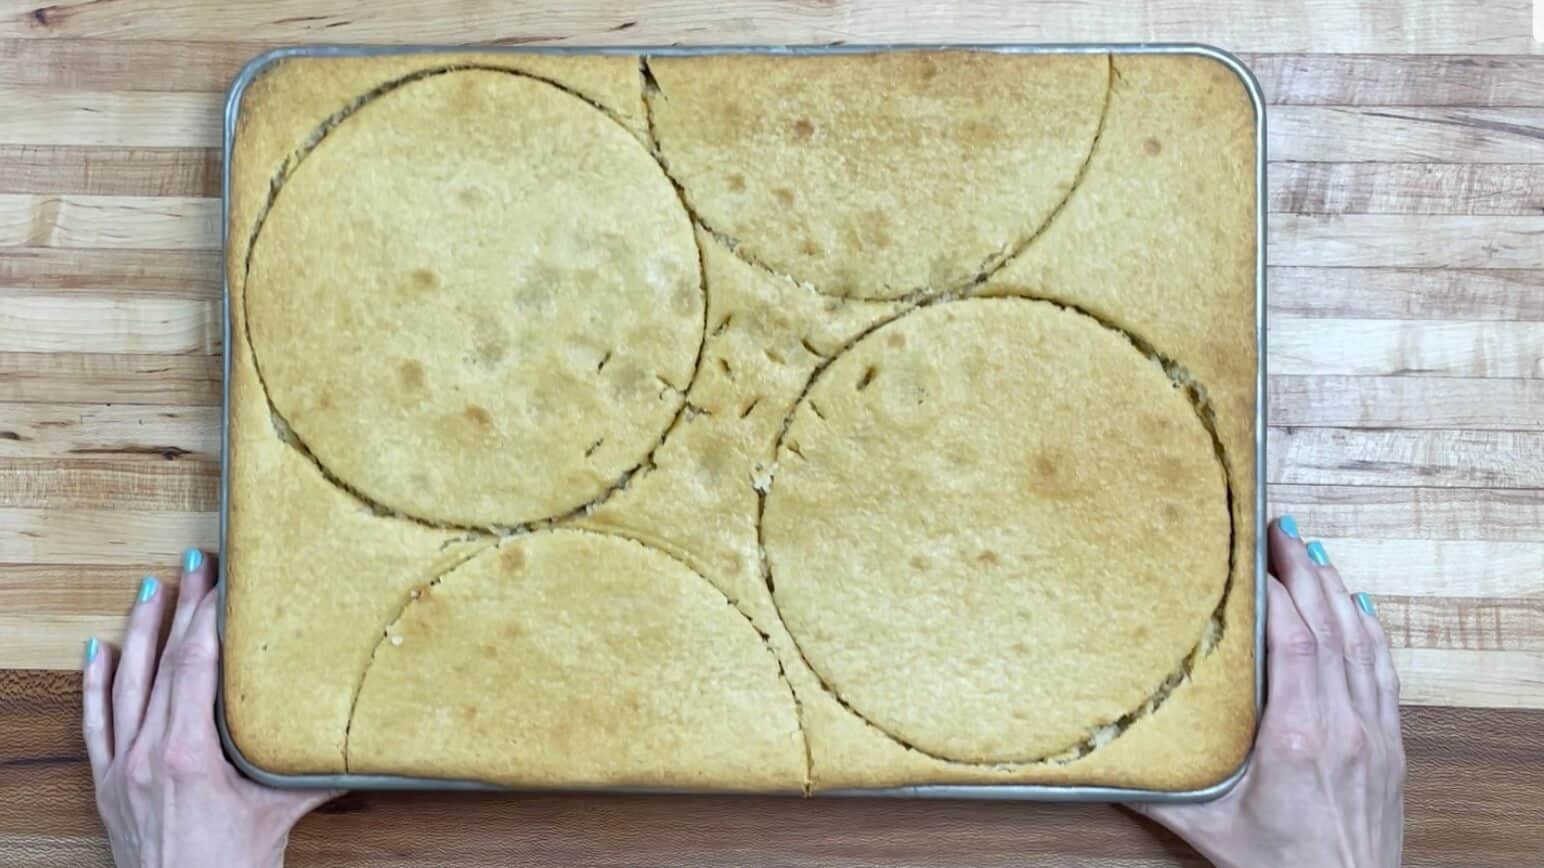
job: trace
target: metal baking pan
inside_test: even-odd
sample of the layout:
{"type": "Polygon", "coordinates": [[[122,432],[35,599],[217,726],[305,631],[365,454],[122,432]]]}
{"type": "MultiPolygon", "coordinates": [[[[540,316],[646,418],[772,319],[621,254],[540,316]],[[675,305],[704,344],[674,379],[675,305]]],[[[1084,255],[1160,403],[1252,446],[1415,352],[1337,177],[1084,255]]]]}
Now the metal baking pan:
{"type": "MultiPolygon", "coordinates": [[[[961,50],[1040,54],[1175,54],[1208,57],[1223,63],[1240,79],[1249,94],[1256,117],[1256,340],[1257,348],[1255,436],[1255,700],[1257,715],[1263,708],[1266,595],[1266,506],[1263,470],[1266,466],[1266,122],[1264,98],[1253,73],[1235,56],[1209,45],[1183,43],[1001,44],[953,44],[919,43],[827,46],[576,47],[388,46],[323,45],[281,48],[266,52],[246,64],[229,87],[224,114],[221,235],[223,251],[228,240],[232,149],[243,95],[252,81],[274,62],[293,57],[368,57],[393,54],[471,52],[498,53],[690,56],[730,53],[754,53],[780,55],[845,54],[903,50],[961,50]]],[[[1215,785],[1196,790],[1173,791],[1097,786],[1007,784],[999,785],[935,785],[826,791],[814,795],[1035,801],[1192,803],[1216,799],[1234,788],[1251,762],[1248,755],[1235,772],[1215,785]]],[[[265,771],[244,757],[231,739],[224,713],[223,686],[217,701],[217,724],[226,753],[244,775],[274,787],[381,790],[448,790],[513,791],[509,788],[475,781],[384,775],[342,774],[283,775],[265,771]]],[[[229,437],[231,340],[230,289],[227,283],[222,301],[224,349],[220,490],[219,631],[223,643],[225,606],[225,548],[229,501],[229,437]]],[[[686,794],[697,790],[610,787],[592,791],[610,793],[686,794]]]]}

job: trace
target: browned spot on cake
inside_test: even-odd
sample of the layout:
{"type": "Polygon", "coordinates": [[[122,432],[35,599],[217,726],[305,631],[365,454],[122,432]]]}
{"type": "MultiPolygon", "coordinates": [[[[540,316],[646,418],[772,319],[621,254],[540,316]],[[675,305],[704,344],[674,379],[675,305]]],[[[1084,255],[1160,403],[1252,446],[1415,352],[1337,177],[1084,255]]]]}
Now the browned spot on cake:
{"type": "Polygon", "coordinates": [[[1172,456],[1166,456],[1157,464],[1157,474],[1164,483],[1176,485],[1185,482],[1190,476],[1190,469],[1186,463],[1172,456]]]}
{"type": "Polygon", "coordinates": [[[420,292],[433,290],[439,287],[440,283],[438,275],[431,270],[423,268],[413,269],[409,276],[409,287],[420,292]]]}
{"type": "Polygon", "coordinates": [[[498,655],[498,650],[496,646],[491,643],[482,643],[480,646],[480,650],[485,657],[492,658],[496,658],[498,655]]]}
{"type": "Polygon", "coordinates": [[[474,360],[480,365],[490,367],[497,364],[507,358],[509,354],[509,343],[501,336],[483,336],[477,340],[474,346],[474,360]]]}
{"type": "Polygon", "coordinates": [[[772,191],[774,196],[783,207],[791,207],[794,203],[795,197],[792,191],[787,188],[777,188],[772,191]]]}
{"type": "Polygon", "coordinates": [[[922,81],[930,81],[938,76],[939,72],[936,62],[931,58],[922,56],[919,60],[919,76],[922,81]]]}
{"type": "Polygon", "coordinates": [[[412,358],[403,362],[399,367],[399,378],[404,388],[411,391],[421,390],[425,385],[426,377],[424,368],[420,362],[412,358]]]}
{"type": "Polygon", "coordinates": [[[999,555],[995,552],[990,550],[985,550],[978,554],[976,558],[977,562],[986,565],[996,566],[1001,563],[999,555]]]}
{"type": "Polygon", "coordinates": [[[1149,155],[1157,156],[1161,151],[1162,147],[1161,143],[1157,138],[1149,137],[1143,143],[1143,149],[1149,155]]]}
{"type": "Polygon", "coordinates": [[[729,190],[735,192],[743,192],[746,188],[746,182],[743,175],[736,173],[727,177],[727,185],[729,190]]]}
{"type": "Polygon", "coordinates": [[[1010,646],[1010,651],[1016,654],[1023,654],[1027,653],[1028,649],[1025,643],[1021,641],[1015,641],[1010,646]]]}
{"type": "Polygon", "coordinates": [[[504,639],[511,640],[519,640],[523,635],[523,631],[516,625],[512,624],[508,624],[501,629],[501,634],[504,639]]]}
{"type": "MultiPolygon", "coordinates": [[[[512,574],[519,571],[525,564],[525,556],[519,548],[505,548],[500,554],[498,559],[500,572],[507,574],[512,574]]],[[[506,629],[515,629],[511,627],[506,629]]]]}
{"type": "Polygon", "coordinates": [[[482,204],[484,197],[482,191],[476,188],[468,187],[458,191],[457,196],[458,200],[464,205],[470,207],[474,207],[482,204]]]}
{"type": "Polygon", "coordinates": [[[487,409],[478,404],[468,404],[463,411],[464,417],[478,427],[486,431],[493,429],[493,417],[487,409]]]}
{"type": "Polygon", "coordinates": [[[896,349],[904,348],[906,341],[904,335],[898,332],[892,332],[886,339],[886,345],[891,348],[896,349]]]}
{"type": "Polygon", "coordinates": [[[813,239],[804,239],[800,245],[800,252],[807,256],[817,256],[822,252],[820,247],[813,239]]]}
{"type": "Polygon", "coordinates": [[[796,141],[805,141],[812,137],[814,130],[814,125],[807,119],[801,118],[794,122],[792,129],[793,136],[796,141]]]}
{"type": "Polygon", "coordinates": [[[1162,515],[1169,524],[1176,524],[1180,522],[1183,516],[1181,510],[1174,503],[1164,503],[1161,508],[1162,515]]]}
{"type": "Polygon", "coordinates": [[[461,712],[462,717],[467,721],[472,721],[478,716],[478,709],[474,706],[468,705],[462,707],[461,712]]]}
{"type": "Polygon", "coordinates": [[[319,397],[317,403],[317,408],[324,411],[329,410],[334,406],[333,398],[331,392],[323,392],[319,397]]]}
{"type": "Polygon", "coordinates": [[[924,571],[928,569],[929,563],[927,559],[921,555],[914,555],[909,560],[909,565],[914,569],[918,571],[924,571]]]}

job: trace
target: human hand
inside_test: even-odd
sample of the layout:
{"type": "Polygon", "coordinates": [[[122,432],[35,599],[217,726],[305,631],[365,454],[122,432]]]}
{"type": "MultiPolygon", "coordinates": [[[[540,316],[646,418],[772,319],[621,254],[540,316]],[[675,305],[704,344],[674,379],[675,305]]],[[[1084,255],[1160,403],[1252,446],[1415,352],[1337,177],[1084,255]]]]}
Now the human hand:
{"type": "Polygon", "coordinates": [[[1129,806],[1172,830],[1218,866],[1294,866],[1380,868],[1400,865],[1403,836],[1403,789],[1405,762],[1399,719],[1399,686],[1385,634],[1364,594],[1352,599],[1320,543],[1304,546],[1290,516],[1272,525],[1269,538],[1268,697],[1251,765],[1235,788],[1217,801],[1196,805],[1133,804],[1129,806]]]}
{"type": "Polygon", "coordinates": [[[222,754],[213,717],[219,652],[216,630],[217,598],[212,588],[212,564],[199,550],[188,550],[175,611],[163,651],[156,655],[168,602],[156,579],[146,576],[133,608],[120,659],[94,638],[88,642],[83,677],[83,732],[94,780],[97,805],[108,832],[115,863],[122,868],[149,866],[281,866],[289,831],[302,816],[340,793],[332,791],[285,791],[266,788],[243,778],[222,754]]]}

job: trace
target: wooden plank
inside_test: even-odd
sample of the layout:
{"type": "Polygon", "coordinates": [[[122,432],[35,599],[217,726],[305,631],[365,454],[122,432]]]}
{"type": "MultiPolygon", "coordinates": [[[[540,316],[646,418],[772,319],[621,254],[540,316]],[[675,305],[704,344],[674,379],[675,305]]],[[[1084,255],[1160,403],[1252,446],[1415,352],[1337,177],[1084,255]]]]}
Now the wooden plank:
{"type": "Polygon", "coordinates": [[[1417,486],[1544,489],[1544,432],[1531,432],[1358,430],[1315,428],[1271,428],[1267,448],[1267,480],[1272,483],[1323,485],[1417,486]]]}
{"type": "Polygon", "coordinates": [[[1544,600],[1536,599],[1440,598],[1393,596],[1378,596],[1376,603],[1378,617],[1390,637],[1391,644],[1406,648],[1486,650],[1544,651],[1544,600]]]}
{"type": "Polygon", "coordinates": [[[220,161],[217,149],[142,149],[20,145],[0,145],[0,165],[6,168],[0,175],[0,193],[71,194],[114,196],[151,196],[216,197],[220,196],[220,161]]]}
{"type": "Polygon", "coordinates": [[[231,41],[201,42],[158,40],[127,44],[112,39],[10,39],[0,39],[0,86],[42,87],[63,90],[99,91],[224,92],[244,63],[270,46],[231,41]]]}
{"type": "MultiPolygon", "coordinates": [[[[1350,588],[1379,596],[1393,595],[1406,600],[1434,600],[1437,606],[1445,598],[1483,600],[1501,606],[1540,604],[1538,598],[1529,603],[1528,597],[1544,597],[1544,542],[1500,542],[1489,540],[1451,540],[1321,537],[1317,525],[1303,528],[1310,538],[1320,539],[1350,588]]],[[[1544,629],[1538,632],[1539,641],[1544,643],[1544,629]]]]}
{"type": "Polygon", "coordinates": [[[211,512],[139,511],[112,509],[23,509],[0,507],[0,564],[73,564],[174,563],[186,547],[196,545],[212,551],[217,548],[218,515],[211,512]]]}
{"type": "Polygon", "coordinates": [[[144,404],[203,406],[219,405],[221,398],[222,359],[215,355],[165,355],[49,352],[43,353],[0,352],[0,401],[13,402],[144,404]]]}
{"type": "Polygon", "coordinates": [[[1445,540],[1488,540],[1526,542],[1544,542],[1544,490],[1498,490],[1421,487],[1396,487],[1379,484],[1360,486],[1275,484],[1268,486],[1269,514],[1293,514],[1305,534],[1313,536],[1445,540]]]}
{"type": "Polygon", "coordinates": [[[1415,705],[1459,705],[1473,707],[1516,708],[1539,708],[1544,696],[1544,651],[1480,651],[1453,649],[1427,649],[1395,648],[1392,653],[1401,681],[1401,702],[1415,705]]]}
{"type": "Polygon", "coordinates": [[[189,511],[209,511],[218,510],[219,458],[207,459],[189,456],[178,460],[147,460],[137,455],[132,460],[116,459],[0,458],[0,506],[36,509],[124,509],[189,511]]]}
{"type": "Polygon", "coordinates": [[[1398,376],[1412,374],[1465,377],[1544,378],[1544,322],[1487,322],[1326,319],[1277,316],[1268,322],[1268,369],[1275,374],[1307,375],[1330,374],[1398,376]]]}
{"type": "Polygon", "coordinates": [[[125,615],[141,578],[152,574],[168,583],[177,577],[177,562],[141,563],[112,564],[0,565],[0,611],[17,613],[34,612],[125,615]]]}
{"type": "MultiPolygon", "coordinates": [[[[286,865],[354,866],[427,863],[469,866],[666,865],[689,868],[773,864],[797,868],[901,868],[918,865],[999,868],[1033,862],[1078,868],[1139,868],[1154,865],[1206,865],[1170,834],[1115,807],[1037,803],[689,796],[669,797],[527,793],[353,793],[304,819],[292,834],[286,865]]],[[[1533,764],[1544,745],[1544,711],[1409,707],[1402,718],[1408,759],[1406,864],[1415,868],[1513,868],[1531,863],[1544,845],[1544,830],[1533,816],[1544,790],[1533,764]]],[[[111,865],[79,733],[79,680],[75,672],[12,671],[0,673],[0,694],[14,700],[0,705],[0,768],[0,845],[17,867],[111,865]]]]}
{"type": "Polygon", "coordinates": [[[1316,163],[1282,162],[1269,165],[1270,207],[1272,211],[1306,214],[1544,215],[1544,169],[1537,164],[1470,163],[1316,163]]]}
{"type": "Polygon", "coordinates": [[[262,4],[226,4],[214,16],[196,0],[158,0],[153,9],[75,0],[39,7],[31,0],[5,0],[0,5],[0,37],[218,41],[232,39],[271,42],[471,42],[603,44],[909,42],[924,34],[951,41],[1004,42],[1200,41],[1255,52],[1324,52],[1536,54],[1541,50],[1529,35],[1529,0],[1490,0],[1481,15],[1465,0],[1392,0],[1372,6],[1336,3],[1314,5],[1312,14],[1264,0],[1177,0],[1136,4],[1113,0],[1079,0],[1032,6],[1008,3],[899,5],[881,0],[794,4],[754,0],[725,15],[721,6],[664,1],[622,6],[607,0],[582,0],[542,14],[527,6],[452,0],[429,8],[400,0],[375,4],[366,16],[353,4],[283,0],[262,4]]]}
{"type": "Polygon", "coordinates": [[[1435,428],[1470,428],[1488,430],[1544,430],[1544,379],[1480,379],[1427,376],[1375,377],[1271,375],[1268,386],[1269,424],[1283,426],[1428,429],[1435,428]]]}
{"type": "Polygon", "coordinates": [[[1456,56],[1361,54],[1244,54],[1243,58],[1259,81],[1269,103],[1281,105],[1544,107],[1544,65],[1537,56],[1456,56]]]}
{"type": "Polygon", "coordinates": [[[0,288],[0,352],[135,353],[168,354],[190,353],[219,354],[223,333],[219,299],[187,299],[149,296],[62,294],[0,288]]]}
{"type": "Polygon", "coordinates": [[[72,91],[0,85],[0,104],[7,108],[0,116],[0,145],[56,145],[124,147],[210,148],[220,145],[223,95],[213,93],[84,91],[72,91]]]}
{"type": "Polygon", "coordinates": [[[1544,270],[1368,268],[1270,267],[1267,278],[1270,313],[1362,319],[1384,318],[1403,319],[1503,320],[1544,321],[1544,270]]]}
{"type": "Polygon", "coordinates": [[[0,193],[0,243],[16,246],[49,247],[216,250],[220,244],[220,200],[200,197],[156,197],[8,195],[0,193]]]}
{"type": "Polygon", "coordinates": [[[1268,137],[1270,159],[1292,162],[1544,163],[1544,108],[1475,108],[1276,106],[1269,112],[1268,137]]]}
{"type": "Polygon", "coordinates": [[[217,407],[170,407],[127,405],[17,403],[0,405],[0,458],[112,458],[158,462],[192,458],[218,459],[220,412],[217,407]]]}
{"type": "Polygon", "coordinates": [[[1369,214],[1327,215],[1272,214],[1269,221],[1268,257],[1276,265],[1335,267],[1387,267],[1544,269],[1544,216],[1445,216],[1369,214]]]}
{"type": "Polygon", "coordinates": [[[221,256],[219,252],[182,250],[152,251],[99,249],[89,250],[46,248],[0,248],[0,286],[51,289],[121,290],[141,294],[166,294],[199,297],[218,297],[222,291],[221,256]]]}

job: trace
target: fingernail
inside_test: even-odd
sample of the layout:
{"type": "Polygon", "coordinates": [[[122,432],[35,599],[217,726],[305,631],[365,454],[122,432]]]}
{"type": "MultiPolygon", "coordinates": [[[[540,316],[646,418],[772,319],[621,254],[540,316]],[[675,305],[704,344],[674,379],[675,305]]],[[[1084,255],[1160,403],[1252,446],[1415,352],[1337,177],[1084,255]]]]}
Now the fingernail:
{"type": "Polygon", "coordinates": [[[152,576],[145,576],[140,584],[137,598],[137,602],[142,604],[150,601],[155,595],[159,586],[158,581],[152,576]]]}
{"type": "Polygon", "coordinates": [[[203,564],[203,555],[200,549],[194,548],[189,548],[185,553],[183,559],[183,571],[189,573],[196,571],[203,564]]]}
{"type": "Polygon", "coordinates": [[[99,640],[95,637],[90,637],[85,644],[84,659],[86,664],[90,664],[98,655],[100,648],[99,640]]]}
{"type": "Polygon", "coordinates": [[[1353,595],[1353,599],[1358,608],[1365,614],[1371,616],[1376,617],[1376,611],[1374,603],[1366,593],[1358,592],[1353,595]]]}
{"type": "Polygon", "coordinates": [[[1322,566],[1326,566],[1330,565],[1330,560],[1324,547],[1320,541],[1312,541],[1307,546],[1307,552],[1311,560],[1316,564],[1322,566]]]}
{"type": "Polygon", "coordinates": [[[1300,538],[1299,530],[1294,518],[1290,515],[1282,515],[1278,522],[1278,527],[1290,538],[1295,540],[1300,538]]]}

